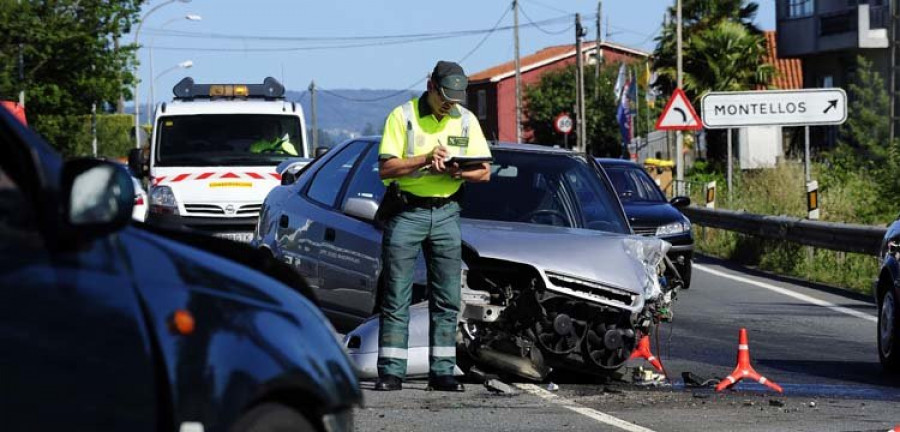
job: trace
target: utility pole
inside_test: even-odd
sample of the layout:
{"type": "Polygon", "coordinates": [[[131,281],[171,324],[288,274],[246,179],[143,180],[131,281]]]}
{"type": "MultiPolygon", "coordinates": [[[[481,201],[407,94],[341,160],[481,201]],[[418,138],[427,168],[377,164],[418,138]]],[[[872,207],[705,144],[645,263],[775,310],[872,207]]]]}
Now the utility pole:
{"type": "Polygon", "coordinates": [[[522,104],[521,89],[522,85],[521,80],[520,55],[519,36],[518,30],[519,26],[518,22],[518,0],[513,0],[514,23],[515,65],[515,86],[516,108],[516,143],[522,143],[522,104]]]}
{"type": "MultiPolygon", "coordinates": [[[[676,25],[676,31],[677,67],[677,88],[681,90],[683,83],[682,56],[682,0],[677,0],[676,25]]],[[[677,186],[676,191],[677,195],[684,195],[684,165],[683,142],[683,133],[679,129],[676,133],[676,182],[677,186]]]]}
{"type": "Polygon", "coordinates": [[[310,91],[311,101],[311,108],[312,130],[312,148],[314,152],[318,147],[318,138],[317,115],[316,85],[313,79],[310,84],[308,90],[310,91]]]}
{"type": "Polygon", "coordinates": [[[576,100],[577,110],[576,114],[577,120],[577,151],[582,152],[586,152],[586,127],[584,95],[584,78],[583,63],[582,38],[585,32],[581,23],[580,14],[576,13],[575,19],[576,43],[576,100]]]}
{"type": "MultiPolygon", "coordinates": [[[[25,87],[24,64],[24,43],[20,40],[18,47],[18,73],[19,83],[21,87],[19,95],[19,104],[24,107],[25,103],[25,87]]],[[[18,0],[18,5],[21,6],[21,0],[18,0]]]]}
{"type": "Polygon", "coordinates": [[[890,63],[888,67],[890,74],[889,84],[890,88],[890,94],[889,117],[890,121],[889,134],[889,144],[893,142],[900,132],[900,118],[898,118],[898,107],[900,107],[900,89],[897,75],[900,71],[900,52],[898,52],[898,33],[900,30],[900,6],[896,0],[892,0],[889,4],[889,11],[891,16],[889,45],[890,47],[890,63]]]}
{"type": "Polygon", "coordinates": [[[600,68],[603,61],[603,52],[601,48],[601,43],[603,42],[601,25],[602,21],[602,0],[598,0],[597,16],[596,21],[595,63],[595,72],[594,76],[595,80],[594,91],[594,97],[595,99],[599,98],[599,88],[600,68]]]}

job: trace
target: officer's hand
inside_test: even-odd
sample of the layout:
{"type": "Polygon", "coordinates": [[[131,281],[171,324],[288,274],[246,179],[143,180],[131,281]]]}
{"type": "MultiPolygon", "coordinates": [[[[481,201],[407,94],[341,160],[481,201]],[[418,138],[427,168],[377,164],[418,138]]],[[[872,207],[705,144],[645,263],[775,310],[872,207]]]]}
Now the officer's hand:
{"type": "Polygon", "coordinates": [[[447,167],[445,166],[444,161],[449,155],[448,149],[443,146],[436,146],[430,154],[431,164],[431,170],[434,172],[442,173],[447,171],[447,167]]]}
{"type": "Polygon", "coordinates": [[[454,162],[449,166],[447,167],[447,171],[451,178],[457,179],[461,179],[462,177],[462,173],[463,171],[458,163],[454,162]]]}

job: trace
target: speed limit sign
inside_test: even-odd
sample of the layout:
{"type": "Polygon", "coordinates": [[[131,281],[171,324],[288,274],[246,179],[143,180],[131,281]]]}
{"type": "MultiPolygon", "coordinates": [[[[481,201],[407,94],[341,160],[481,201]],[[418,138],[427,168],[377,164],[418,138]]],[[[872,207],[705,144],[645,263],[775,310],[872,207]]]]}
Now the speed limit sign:
{"type": "Polygon", "coordinates": [[[554,121],[554,126],[557,132],[564,134],[568,134],[572,131],[573,127],[573,121],[571,117],[566,113],[562,113],[557,116],[554,121]]]}

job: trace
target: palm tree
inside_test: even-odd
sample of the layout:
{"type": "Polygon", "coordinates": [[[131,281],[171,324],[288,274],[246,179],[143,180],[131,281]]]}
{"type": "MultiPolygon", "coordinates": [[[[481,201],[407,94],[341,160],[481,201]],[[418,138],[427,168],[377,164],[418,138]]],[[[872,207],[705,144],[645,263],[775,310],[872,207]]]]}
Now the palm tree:
{"type": "MultiPolygon", "coordinates": [[[[694,105],[698,107],[702,95],[709,91],[734,91],[767,88],[775,73],[774,67],[763,60],[767,52],[765,37],[753,21],[759,8],[757,3],[744,0],[683,0],[683,89],[694,105]]],[[[657,40],[657,47],[654,53],[654,66],[659,76],[656,85],[663,94],[669,94],[675,89],[677,77],[676,62],[676,43],[675,8],[670,6],[668,13],[669,18],[657,40]]],[[[715,158],[724,146],[724,133],[709,133],[707,139],[710,157],[715,158]]]]}

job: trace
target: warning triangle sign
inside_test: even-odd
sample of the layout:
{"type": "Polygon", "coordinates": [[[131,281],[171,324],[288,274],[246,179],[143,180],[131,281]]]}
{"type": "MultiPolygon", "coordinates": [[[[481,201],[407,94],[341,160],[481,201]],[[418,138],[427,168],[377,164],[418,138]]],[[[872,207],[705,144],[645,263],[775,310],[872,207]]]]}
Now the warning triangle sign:
{"type": "Polygon", "coordinates": [[[698,130],[703,128],[700,118],[690,103],[682,89],[676,88],[672,96],[666,105],[655,126],[656,130],[698,130]]]}

